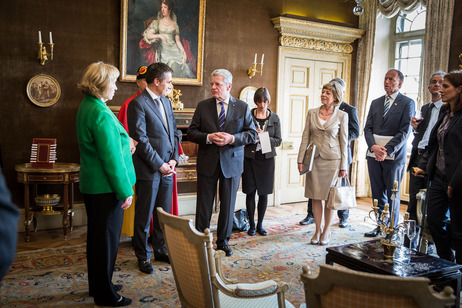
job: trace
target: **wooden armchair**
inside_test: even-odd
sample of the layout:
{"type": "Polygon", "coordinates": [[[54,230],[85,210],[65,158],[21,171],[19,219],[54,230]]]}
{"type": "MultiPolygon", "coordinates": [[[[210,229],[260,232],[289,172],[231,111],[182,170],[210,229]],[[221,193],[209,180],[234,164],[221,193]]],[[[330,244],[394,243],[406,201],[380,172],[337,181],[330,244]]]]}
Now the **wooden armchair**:
{"type": "Polygon", "coordinates": [[[207,228],[204,233],[196,231],[192,220],[179,217],[168,214],[158,207],[160,225],[164,235],[176,285],[182,307],[206,308],[247,307],[294,307],[284,298],[289,286],[285,283],[277,283],[271,280],[253,284],[243,283],[237,283],[224,277],[221,268],[221,260],[225,255],[223,251],[217,251],[213,257],[212,240],[212,235],[207,228]]]}
{"type": "Polygon", "coordinates": [[[308,273],[308,269],[304,265],[301,279],[304,284],[305,292],[306,305],[310,308],[324,307],[335,308],[343,307],[347,308],[356,307],[390,308],[403,307],[426,307],[430,308],[445,307],[451,306],[455,304],[455,297],[451,288],[447,287],[440,293],[434,292],[429,284],[429,279],[421,277],[417,278],[404,278],[400,277],[367,273],[355,271],[344,268],[334,267],[330,265],[321,265],[319,275],[315,276],[308,273]]]}

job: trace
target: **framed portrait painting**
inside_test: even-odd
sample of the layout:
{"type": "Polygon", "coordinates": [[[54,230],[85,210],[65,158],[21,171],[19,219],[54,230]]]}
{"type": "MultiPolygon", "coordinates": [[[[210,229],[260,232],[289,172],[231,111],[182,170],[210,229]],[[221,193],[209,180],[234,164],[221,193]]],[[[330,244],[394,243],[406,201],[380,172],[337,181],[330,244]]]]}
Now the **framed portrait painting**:
{"type": "Polygon", "coordinates": [[[31,102],[36,105],[40,107],[48,107],[53,105],[59,100],[61,93],[60,85],[56,79],[49,75],[44,74],[40,74],[35,76],[30,79],[27,85],[26,90],[27,95],[31,102]]]}
{"type": "Polygon", "coordinates": [[[202,77],[205,21],[205,0],[121,0],[121,46],[120,59],[121,81],[135,81],[137,69],[143,65],[147,66],[156,62],[161,62],[170,66],[173,71],[173,83],[177,85],[202,85],[202,77]]]}

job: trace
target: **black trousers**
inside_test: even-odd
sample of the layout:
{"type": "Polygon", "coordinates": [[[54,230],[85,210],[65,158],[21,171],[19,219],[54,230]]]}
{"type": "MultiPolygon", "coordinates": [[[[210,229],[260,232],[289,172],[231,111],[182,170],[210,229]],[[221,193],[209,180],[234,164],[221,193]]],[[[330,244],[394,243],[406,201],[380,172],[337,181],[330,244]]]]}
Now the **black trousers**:
{"type": "MultiPolygon", "coordinates": [[[[410,220],[417,220],[417,202],[416,195],[419,193],[420,189],[425,189],[428,185],[428,180],[427,176],[423,177],[414,176],[410,171],[409,186],[409,200],[407,210],[410,216],[410,220]]],[[[417,154],[413,162],[410,162],[410,167],[417,167],[422,155],[417,154]]]]}
{"type": "Polygon", "coordinates": [[[428,203],[427,208],[427,220],[431,234],[436,246],[438,255],[442,258],[451,261],[455,260],[457,264],[462,264],[462,201],[461,192],[455,192],[455,198],[449,198],[447,194],[448,183],[446,177],[438,172],[436,172],[429,186],[427,196],[428,203]],[[450,229],[446,223],[447,221],[446,215],[449,208],[451,222],[450,229]],[[456,254],[455,259],[452,249],[454,249],[456,254]]]}
{"type": "Polygon", "coordinates": [[[196,213],[196,229],[201,232],[210,227],[210,222],[212,214],[214,201],[217,188],[217,183],[219,180],[219,192],[220,210],[218,220],[216,245],[227,245],[231,234],[232,229],[236,197],[241,175],[229,178],[225,178],[221,170],[219,161],[214,173],[211,177],[198,174],[197,177],[197,190],[196,213]]]}
{"type": "Polygon", "coordinates": [[[171,212],[172,195],[173,187],[173,176],[167,177],[163,177],[158,171],[153,181],[136,180],[135,188],[137,195],[135,207],[134,232],[133,243],[135,254],[138,260],[150,260],[152,256],[152,251],[154,249],[154,256],[167,253],[164,237],[160,227],[158,216],[157,207],[163,208],[167,213],[171,212]],[[152,250],[151,249],[148,244],[151,216],[153,217],[153,222],[152,250]]]}
{"type": "Polygon", "coordinates": [[[101,305],[110,305],[118,301],[121,297],[113,290],[112,278],[119,245],[120,236],[123,218],[123,210],[121,207],[123,200],[117,200],[115,193],[108,193],[104,194],[84,194],[84,199],[87,216],[87,259],[89,290],[94,296],[95,303],[101,305]]]}

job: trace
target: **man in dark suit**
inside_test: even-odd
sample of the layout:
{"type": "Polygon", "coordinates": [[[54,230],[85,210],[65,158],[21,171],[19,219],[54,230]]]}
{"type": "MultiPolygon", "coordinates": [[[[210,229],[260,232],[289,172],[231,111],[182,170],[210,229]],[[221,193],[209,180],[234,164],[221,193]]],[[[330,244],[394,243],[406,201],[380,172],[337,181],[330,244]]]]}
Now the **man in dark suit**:
{"type": "MultiPolygon", "coordinates": [[[[428,182],[428,177],[415,176],[412,168],[417,167],[422,156],[426,152],[430,135],[431,132],[438,119],[439,112],[443,104],[440,91],[442,86],[443,78],[446,72],[440,71],[436,71],[431,77],[428,85],[428,89],[432,97],[431,102],[422,106],[420,114],[421,118],[412,117],[411,124],[414,130],[414,139],[412,143],[412,149],[407,171],[410,171],[409,186],[409,201],[407,211],[410,215],[410,220],[417,220],[417,203],[416,196],[419,192],[419,190],[427,188],[428,182]]],[[[415,237],[412,245],[414,249],[417,237],[415,237]]]]}
{"type": "Polygon", "coordinates": [[[18,208],[11,202],[11,196],[2,173],[0,171],[0,282],[7,272],[15,256],[17,239],[17,232],[19,212],[18,208]]]}
{"type": "Polygon", "coordinates": [[[149,66],[145,75],[147,87],[141,94],[132,100],[128,107],[127,114],[128,125],[130,136],[138,142],[133,158],[137,179],[135,187],[137,194],[137,198],[135,206],[135,215],[133,244],[139,267],[142,272],[152,273],[153,269],[150,262],[152,251],[148,245],[148,239],[151,216],[153,216],[153,229],[152,244],[155,260],[169,263],[164,238],[160,227],[156,208],[161,207],[170,214],[172,197],[174,168],[178,159],[178,138],[175,137],[176,129],[175,119],[170,101],[165,96],[172,88],[172,70],[164,63],[154,63],[149,66]]]}
{"type": "MultiPolygon", "coordinates": [[[[339,106],[339,109],[347,113],[348,115],[348,164],[351,165],[352,161],[352,156],[350,144],[351,142],[359,137],[359,124],[356,107],[352,106],[347,103],[343,101],[339,106]]],[[[338,210],[337,212],[339,220],[339,228],[345,228],[348,226],[349,210],[338,210]]],[[[302,225],[308,225],[314,222],[314,218],[312,208],[312,201],[311,198],[308,202],[308,211],[307,216],[299,223],[302,225]]],[[[344,80],[340,78],[335,78],[330,81],[330,83],[337,83],[345,95],[346,88],[346,84],[344,80]]]]}
{"type": "MultiPolygon", "coordinates": [[[[386,95],[372,101],[365,125],[364,132],[368,148],[367,162],[372,193],[372,198],[378,200],[379,213],[381,213],[386,203],[390,204],[390,211],[394,211],[394,220],[395,226],[398,222],[399,218],[400,197],[399,191],[402,178],[404,173],[406,161],[406,143],[410,133],[410,123],[411,119],[415,114],[415,102],[410,98],[399,93],[401,87],[404,80],[403,74],[399,70],[391,69],[385,74],[384,87],[386,95]],[[398,191],[395,199],[391,200],[393,187],[396,180],[398,183],[398,191]],[[379,139],[390,139],[381,145],[379,139]]],[[[378,227],[371,231],[364,234],[367,237],[376,237],[380,231],[378,227]]]]}
{"type": "Polygon", "coordinates": [[[243,170],[244,148],[246,144],[254,143],[257,137],[257,133],[247,104],[229,95],[232,85],[232,76],[230,72],[224,69],[219,69],[212,72],[211,88],[212,98],[199,102],[187,132],[187,139],[199,145],[197,160],[197,179],[196,228],[202,232],[209,227],[217,184],[219,179],[219,191],[220,211],[218,220],[217,241],[217,249],[225,252],[227,256],[232,256],[232,249],[227,245],[231,233],[236,197],[240,179],[243,170]]]}

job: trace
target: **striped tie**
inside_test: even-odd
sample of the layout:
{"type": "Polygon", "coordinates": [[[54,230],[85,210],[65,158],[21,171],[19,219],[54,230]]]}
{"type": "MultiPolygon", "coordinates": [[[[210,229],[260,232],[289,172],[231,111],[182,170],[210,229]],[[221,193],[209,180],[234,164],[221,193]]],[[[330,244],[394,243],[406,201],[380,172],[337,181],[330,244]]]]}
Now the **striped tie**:
{"type": "Polygon", "coordinates": [[[387,96],[385,101],[384,110],[383,117],[385,117],[385,116],[389,110],[390,106],[390,96],[387,96]]]}
{"type": "Polygon", "coordinates": [[[221,106],[221,110],[219,116],[219,126],[221,132],[225,123],[225,113],[224,102],[219,102],[219,103],[221,106]]]}

